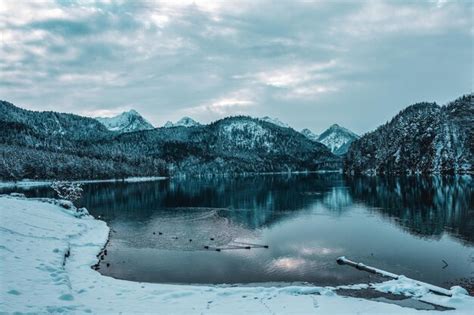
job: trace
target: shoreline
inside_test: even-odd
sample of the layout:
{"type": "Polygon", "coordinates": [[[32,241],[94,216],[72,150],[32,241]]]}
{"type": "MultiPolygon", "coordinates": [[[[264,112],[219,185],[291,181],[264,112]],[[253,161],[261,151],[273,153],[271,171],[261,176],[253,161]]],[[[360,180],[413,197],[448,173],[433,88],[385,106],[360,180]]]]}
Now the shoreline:
{"type": "MultiPolygon", "coordinates": [[[[286,175],[333,174],[339,174],[343,176],[354,177],[392,177],[396,178],[409,177],[467,177],[472,178],[474,173],[445,174],[441,173],[399,174],[348,174],[341,171],[343,170],[321,170],[319,171],[304,171],[282,172],[239,173],[235,174],[228,173],[216,174],[191,174],[193,175],[181,174],[167,177],[163,176],[137,177],[131,177],[120,179],[107,179],[63,180],[68,182],[85,184],[100,183],[133,183],[159,181],[177,179],[198,178],[214,178],[218,177],[223,178],[260,176],[286,175]]],[[[0,180],[0,189],[5,188],[29,188],[49,186],[54,182],[59,180],[53,180],[47,179],[39,180],[24,179],[16,181],[6,181],[0,180]]]]}
{"type": "Polygon", "coordinates": [[[418,310],[390,303],[384,303],[374,300],[339,295],[337,289],[373,289],[381,292],[402,294],[415,300],[453,308],[448,314],[468,314],[474,306],[474,298],[463,294],[461,288],[452,287],[453,297],[442,297],[431,294],[425,288],[415,285],[406,279],[393,280],[380,283],[333,287],[305,286],[292,285],[279,287],[257,284],[253,287],[206,285],[144,283],[116,279],[102,275],[92,268],[99,261],[98,255],[106,245],[110,230],[104,221],[95,219],[83,209],[79,212],[68,202],[49,198],[33,199],[3,194],[0,198],[0,253],[2,261],[2,284],[0,292],[0,312],[51,313],[140,313],[153,311],[168,314],[193,314],[212,313],[241,314],[248,313],[261,314],[312,313],[316,312],[346,314],[360,313],[369,314],[420,314],[418,310]]]}
{"type": "MultiPolygon", "coordinates": [[[[155,176],[157,177],[131,177],[120,179],[108,179],[86,180],[64,180],[73,183],[87,184],[94,183],[106,183],[125,182],[129,183],[140,182],[156,181],[165,180],[170,177],[155,176]]],[[[0,188],[21,187],[21,188],[34,187],[49,186],[54,182],[59,180],[36,180],[25,179],[17,181],[0,181],[0,188]]]]}

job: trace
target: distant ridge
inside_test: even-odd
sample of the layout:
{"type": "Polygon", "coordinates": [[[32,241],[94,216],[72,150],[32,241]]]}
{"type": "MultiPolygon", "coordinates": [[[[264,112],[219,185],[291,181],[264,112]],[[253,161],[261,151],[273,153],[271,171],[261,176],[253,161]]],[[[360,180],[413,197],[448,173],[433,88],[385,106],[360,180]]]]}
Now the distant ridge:
{"type": "Polygon", "coordinates": [[[176,127],[191,127],[200,126],[201,124],[189,117],[184,117],[175,123],[170,122],[172,121],[168,121],[163,127],[167,128],[176,127]]]}
{"type": "Polygon", "coordinates": [[[100,117],[94,118],[105,126],[109,130],[119,132],[121,133],[128,132],[144,130],[152,129],[155,127],[146,120],[136,111],[132,109],[132,110],[125,112],[113,117],[100,117]]]}
{"type": "MultiPolygon", "coordinates": [[[[193,128],[189,127],[160,128],[130,132],[136,128],[124,128],[127,124],[109,125],[110,130],[97,120],[70,114],[26,111],[7,102],[0,102],[0,166],[0,179],[14,180],[27,178],[32,179],[86,179],[119,178],[135,176],[172,176],[180,174],[205,174],[209,175],[224,174],[329,170],[337,170],[342,168],[342,160],[333,155],[324,145],[311,141],[291,128],[283,128],[251,117],[241,116],[225,118],[209,124],[193,128]]],[[[126,118],[137,115],[133,112],[127,112],[126,118]]]]}

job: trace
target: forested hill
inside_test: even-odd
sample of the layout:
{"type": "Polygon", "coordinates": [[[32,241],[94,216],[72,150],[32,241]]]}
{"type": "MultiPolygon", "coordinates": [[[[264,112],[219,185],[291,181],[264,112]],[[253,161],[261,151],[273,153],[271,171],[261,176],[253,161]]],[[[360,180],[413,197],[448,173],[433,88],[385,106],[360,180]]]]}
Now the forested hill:
{"type": "MultiPolygon", "coordinates": [[[[12,140],[13,133],[17,133],[26,134],[30,137],[37,137],[54,136],[49,140],[57,140],[61,138],[72,140],[82,140],[101,139],[110,135],[106,127],[96,120],[92,118],[84,117],[72,114],[66,114],[49,111],[39,112],[22,109],[6,101],[0,101],[0,120],[2,127],[0,131],[2,134],[2,143],[12,140]]],[[[15,141],[21,140],[17,138],[15,141]]]]}
{"type": "Polygon", "coordinates": [[[51,112],[37,112],[21,109],[8,102],[0,101],[0,179],[46,179],[50,178],[73,179],[117,178],[132,176],[174,175],[179,173],[195,174],[292,171],[328,169],[336,169],[341,167],[341,160],[321,144],[313,142],[294,130],[249,117],[230,117],[208,125],[188,127],[161,128],[125,133],[111,131],[94,119],[74,115],[51,112]]]}
{"type": "Polygon", "coordinates": [[[463,96],[444,106],[440,106],[435,103],[420,103],[410,106],[403,110],[388,123],[367,134],[352,144],[345,158],[345,171],[351,173],[381,174],[386,173],[464,173],[473,171],[474,163],[474,113],[473,94],[463,96]]]}

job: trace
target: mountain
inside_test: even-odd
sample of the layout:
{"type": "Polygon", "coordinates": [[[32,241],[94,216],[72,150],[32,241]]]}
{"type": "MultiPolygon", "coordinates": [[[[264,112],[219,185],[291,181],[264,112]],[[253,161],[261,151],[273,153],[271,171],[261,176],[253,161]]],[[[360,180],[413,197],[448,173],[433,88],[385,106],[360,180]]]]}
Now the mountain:
{"type": "Polygon", "coordinates": [[[134,110],[130,110],[130,111],[122,113],[116,116],[112,117],[99,117],[95,119],[103,124],[108,130],[119,132],[121,133],[128,132],[143,130],[154,129],[153,125],[144,119],[138,112],[134,110]]]}
{"type": "Polygon", "coordinates": [[[474,163],[474,115],[473,94],[463,96],[444,106],[440,106],[435,103],[418,103],[410,106],[400,112],[389,122],[364,136],[352,144],[345,158],[345,171],[351,173],[379,174],[384,173],[459,173],[472,172],[474,163]]]}
{"type": "Polygon", "coordinates": [[[359,136],[347,129],[336,124],[334,124],[331,126],[318,137],[317,141],[323,144],[329,148],[333,153],[337,155],[341,155],[345,154],[353,141],[358,139],[359,136]]]}
{"type": "Polygon", "coordinates": [[[176,127],[194,127],[202,125],[191,118],[187,117],[184,117],[175,123],[170,122],[172,121],[168,121],[163,127],[167,128],[176,127]]]}
{"type": "Polygon", "coordinates": [[[109,135],[108,129],[99,122],[92,118],[69,114],[58,113],[50,111],[40,112],[32,111],[19,108],[8,102],[0,100],[0,143],[14,142],[18,141],[22,144],[27,145],[33,145],[39,141],[43,141],[53,148],[56,146],[63,147],[71,141],[80,140],[100,140],[109,135]],[[52,138],[62,140],[57,142],[51,140],[52,138]],[[46,139],[48,135],[52,137],[50,140],[46,139]],[[20,137],[21,134],[26,134],[24,138],[20,137]]]}
{"type": "Polygon", "coordinates": [[[236,116],[222,119],[207,125],[203,125],[192,128],[161,128],[144,133],[121,134],[113,145],[120,144],[112,150],[124,150],[132,148],[138,152],[146,152],[150,156],[158,156],[165,161],[171,173],[205,174],[222,173],[232,174],[239,173],[274,172],[305,170],[338,169],[341,165],[341,160],[330,152],[325,146],[311,141],[296,131],[246,116],[236,116]]]}
{"type": "Polygon", "coordinates": [[[343,160],[333,155],[325,146],[311,141],[291,128],[282,128],[270,123],[244,116],[225,118],[208,125],[201,125],[190,128],[160,128],[119,133],[109,130],[95,119],[69,114],[30,111],[19,108],[10,103],[2,101],[0,105],[0,179],[79,179],[120,178],[132,176],[147,176],[189,174],[224,174],[292,171],[331,169],[341,169],[343,160]]]}
{"type": "Polygon", "coordinates": [[[266,122],[271,123],[280,127],[285,128],[290,128],[290,126],[288,124],[284,123],[278,119],[276,118],[272,118],[268,116],[266,116],[262,118],[259,119],[266,122]]]}
{"type": "Polygon", "coordinates": [[[300,133],[307,137],[309,139],[313,141],[318,141],[319,135],[318,135],[314,133],[310,130],[306,128],[302,130],[301,131],[300,133]]]}

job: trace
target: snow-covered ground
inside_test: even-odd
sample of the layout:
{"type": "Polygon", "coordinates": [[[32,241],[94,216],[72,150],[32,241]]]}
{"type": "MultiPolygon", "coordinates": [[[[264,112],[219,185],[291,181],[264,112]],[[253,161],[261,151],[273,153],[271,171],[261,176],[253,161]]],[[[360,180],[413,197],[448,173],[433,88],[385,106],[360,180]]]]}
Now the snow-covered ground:
{"type": "MultiPolygon", "coordinates": [[[[80,216],[70,203],[44,199],[28,199],[17,196],[0,196],[0,312],[12,313],[17,312],[37,314],[52,313],[134,314],[139,313],[182,314],[243,314],[247,313],[264,314],[408,314],[428,313],[395,305],[358,298],[338,296],[332,287],[289,286],[285,287],[237,287],[152,284],[126,281],[103,276],[91,268],[98,260],[97,256],[107,241],[109,230],[105,222],[94,219],[84,210],[80,216]]],[[[416,285],[407,278],[371,285],[374,289],[384,292],[397,292],[412,296],[417,299],[457,309],[447,314],[471,314],[474,307],[474,298],[467,296],[461,288],[453,288],[453,297],[442,297],[429,293],[427,289],[416,285]]],[[[364,288],[368,285],[359,285],[351,288],[364,288]]]]}
{"type": "MultiPolygon", "coordinates": [[[[167,179],[167,177],[153,176],[148,177],[130,177],[122,179],[115,179],[93,180],[82,180],[72,181],[72,182],[84,184],[91,183],[96,183],[119,182],[142,182],[155,181],[167,179]]],[[[21,180],[19,181],[0,181],[0,188],[20,187],[25,188],[32,187],[49,186],[54,182],[50,180],[21,180]]]]}

